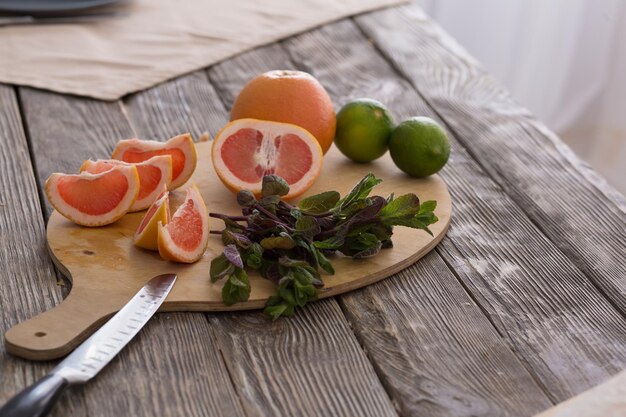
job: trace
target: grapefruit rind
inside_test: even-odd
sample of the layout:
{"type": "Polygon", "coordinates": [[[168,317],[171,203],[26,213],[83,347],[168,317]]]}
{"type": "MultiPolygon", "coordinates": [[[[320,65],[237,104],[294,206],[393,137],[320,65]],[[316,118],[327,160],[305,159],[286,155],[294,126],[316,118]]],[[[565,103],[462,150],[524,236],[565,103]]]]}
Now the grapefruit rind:
{"type": "Polygon", "coordinates": [[[173,190],[185,184],[194,172],[197,162],[197,155],[194,142],[190,134],[186,133],[174,137],[165,142],[161,142],[148,140],[132,139],[123,140],[119,141],[110,158],[128,162],[140,162],[148,159],[155,155],[163,154],[172,151],[179,150],[184,156],[184,160],[182,168],[179,173],[176,173],[176,168],[173,168],[173,175],[169,190],[173,190]]]}
{"type": "MultiPolygon", "coordinates": [[[[90,227],[97,227],[107,225],[116,221],[125,215],[135,201],[140,189],[139,178],[136,167],[132,166],[119,166],[107,171],[97,174],[93,174],[86,172],[78,174],[72,174],[54,173],[49,176],[45,184],[45,189],[48,199],[51,204],[58,212],[69,220],[80,225],[90,227]],[[127,186],[126,191],[116,206],[111,210],[105,213],[96,215],[89,214],[81,211],[79,207],[74,207],[64,200],[58,188],[58,182],[62,179],[74,179],[77,181],[96,181],[107,176],[112,175],[114,171],[122,174],[127,182],[127,186]]],[[[95,194],[90,196],[90,201],[97,204],[99,200],[101,201],[109,196],[95,194]]],[[[115,193],[116,189],[112,189],[110,193],[115,193]]]]}
{"type": "Polygon", "coordinates": [[[290,183],[290,192],[282,198],[289,200],[296,197],[308,190],[320,174],[323,161],[323,152],[320,145],[313,135],[303,128],[292,124],[261,120],[247,118],[249,119],[238,119],[229,123],[220,130],[213,140],[212,151],[212,163],[218,177],[227,188],[235,193],[247,189],[258,197],[261,193],[262,177],[254,182],[247,181],[238,177],[225,162],[221,157],[223,144],[232,135],[243,129],[256,129],[275,136],[279,134],[294,134],[306,142],[311,150],[312,161],[308,172],[295,183],[290,183]]]}
{"type": "Polygon", "coordinates": [[[133,240],[135,245],[142,248],[155,251],[158,251],[158,224],[161,223],[165,225],[169,222],[170,218],[169,201],[169,193],[166,189],[162,188],[161,193],[156,200],[150,207],[142,219],[134,235],[133,240]],[[147,221],[147,222],[143,228],[140,227],[147,221]]]}
{"type": "Polygon", "coordinates": [[[95,174],[103,172],[110,169],[114,166],[126,165],[127,166],[136,166],[137,168],[140,181],[140,190],[137,198],[128,212],[134,212],[143,210],[151,206],[157,198],[162,192],[163,188],[169,188],[171,183],[172,175],[172,157],[169,155],[157,155],[142,162],[136,163],[130,163],[118,160],[87,160],[80,166],[80,172],[86,171],[95,174]],[[144,181],[144,176],[142,167],[153,167],[159,169],[159,178],[158,183],[154,185],[152,190],[145,190],[148,181],[144,181]]]}
{"type": "MultiPolygon", "coordinates": [[[[193,263],[199,260],[207,249],[209,237],[209,218],[207,209],[203,199],[197,187],[193,185],[186,190],[185,201],[176,211],[171,218],[169,223],[165,226],[162,222],[158,222],[158,250],[161,257],[167,260],[183,263],[193,263]],[[170,228],[174,227],[175,219],[179,217],[184,210],[188,203],[191,203],[196,212],[200,215],[202,228],[199,243],[193,250],[186,250],[182,248],[173,241],[170,232],[170,228]]],[[[185,224],[182,226],[190,226],[185,224]]]]}

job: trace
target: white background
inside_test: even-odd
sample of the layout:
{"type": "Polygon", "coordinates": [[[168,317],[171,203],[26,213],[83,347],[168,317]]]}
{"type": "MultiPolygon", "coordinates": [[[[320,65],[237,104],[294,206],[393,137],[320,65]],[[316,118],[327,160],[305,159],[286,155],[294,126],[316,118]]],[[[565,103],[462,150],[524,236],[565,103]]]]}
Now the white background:
{"type": "Polygon", "coordinates": [[[516,100],[529,109],[561,137],[583,159],[587,161],[617,189],[626,195],[626,0],[417,0],[418,4],[511,91],[516,100]]]}

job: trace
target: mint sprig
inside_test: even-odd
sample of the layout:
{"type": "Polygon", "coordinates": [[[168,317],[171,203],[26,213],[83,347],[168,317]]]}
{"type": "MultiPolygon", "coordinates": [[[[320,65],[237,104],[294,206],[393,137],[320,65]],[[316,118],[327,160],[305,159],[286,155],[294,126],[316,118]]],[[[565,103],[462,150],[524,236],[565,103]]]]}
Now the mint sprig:
{"type": "Polygon", "coordinates": [[[421,202],[415,194],[407,194],[395,197],[370,196],[372,189],[382,181],[370,172],[343,198],[335,191],[328,191],[305,198],[295,206],[283,201],[281,197],[289,193],[289,186],[282,178],[272,175],[263,177],[261,197],[257,199],[250,191],[241,191],[236,198],[242,209],[241,217],[215,213],[209,215],[224,220],[225,229],[214,233],[220,233],[225,246],[223,253],[211,261],[210,276],[212,282],[226,279],[222,292],[223,301],[228,305],[247,300],[251,290],[246,268],[257,270],[263,277],[276,283],[276,292],[266,303],[265,312],[274,318],[293,315],[298,308],[318,298],[318,289],[323,287],[322,273],[334,274],[331,258],[337,252],[358,259],[375,256],[382,250],[393,246],[391,238],[394,226],[404,226],[423,230],[432,235],[428,226],[439,220],[434,213],[436,201],[421,202]]]}

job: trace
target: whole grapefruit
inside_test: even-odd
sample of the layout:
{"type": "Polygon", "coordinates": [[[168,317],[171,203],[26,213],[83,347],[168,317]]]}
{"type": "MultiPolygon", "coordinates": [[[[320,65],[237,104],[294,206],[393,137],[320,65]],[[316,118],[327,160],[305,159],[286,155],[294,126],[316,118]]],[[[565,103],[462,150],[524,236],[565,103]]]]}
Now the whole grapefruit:
{"type": "Polygon", "coordinates": [[[249,118],[294,124],[308,130],[317,140],[325,154],[334,140],[336,125],[336,116],[330,97],[318,80],[306,72],[286,70],[274,70],[255,77],[244,86],[234,103],[231,112],[231,121],[244,118],[249,118]]]}

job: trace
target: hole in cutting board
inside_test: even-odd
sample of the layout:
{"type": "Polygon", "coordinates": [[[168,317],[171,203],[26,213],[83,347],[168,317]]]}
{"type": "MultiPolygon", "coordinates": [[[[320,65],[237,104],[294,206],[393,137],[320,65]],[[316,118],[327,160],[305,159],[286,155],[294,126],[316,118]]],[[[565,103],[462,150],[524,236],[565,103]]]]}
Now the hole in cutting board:
{"type": "Polygon", "coordinates": [[[47,335],[47,333],[43,332],[36,332],[35,335],[37,337],[43,337],[47,335]]]}

